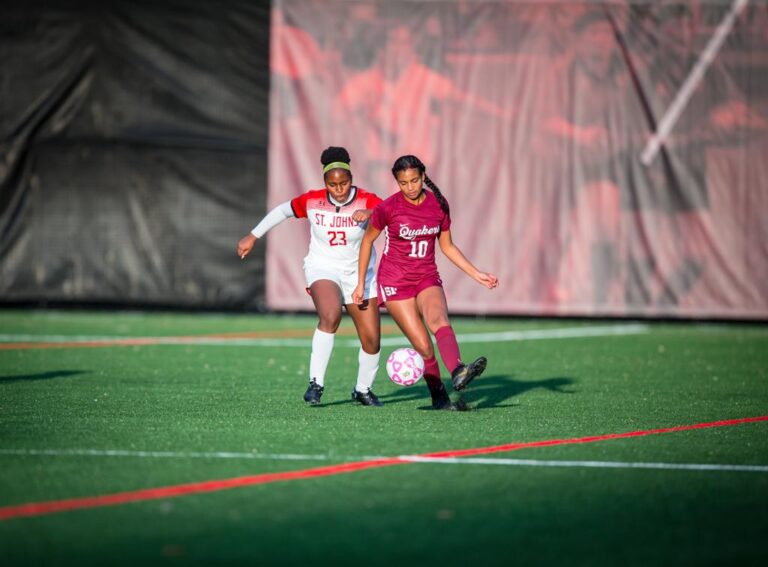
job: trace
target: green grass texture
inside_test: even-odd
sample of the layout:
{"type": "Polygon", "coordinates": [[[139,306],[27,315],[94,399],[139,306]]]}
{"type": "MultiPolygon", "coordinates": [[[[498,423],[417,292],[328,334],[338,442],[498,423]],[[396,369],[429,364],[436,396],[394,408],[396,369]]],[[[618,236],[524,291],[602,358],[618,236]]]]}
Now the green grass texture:
{"type": "MultiPolygon", "coordinates": [[[[353,326],[346,316],[338,334],[321,406],[308,408],[304,402],[314,316],[22,310],[0,310],[0,508],[278,472],[302,470],[385,457],[614,434],[768,415],[768,325],[750,324],[453,318],[464,360],[487,355],[489,368],[463,393],[473,412],[434,411],[424,381],[406,389],[388,381],[383,360],[403,338],[388,316],[383,317],[383,358],[374,389],[385,405],[381,408],[363,407],[350,401],[358,365],[353,326]],[[148,337],[161,340],[104,346],[99,340],[148,337]],[[633,324],[631,334],[610,333],[633,324]]],[[[768,421],[583,443],[533,447],[479,456],[520,463],[413,463],[161,499],[0,520],[0,565],[470,565],[768,565],[768,421]],[[682,464],[715,465],[712,469],[673,468],[682,464]],[[637,468],[646,463],[665,464],[670,468],[637,468]]]]}

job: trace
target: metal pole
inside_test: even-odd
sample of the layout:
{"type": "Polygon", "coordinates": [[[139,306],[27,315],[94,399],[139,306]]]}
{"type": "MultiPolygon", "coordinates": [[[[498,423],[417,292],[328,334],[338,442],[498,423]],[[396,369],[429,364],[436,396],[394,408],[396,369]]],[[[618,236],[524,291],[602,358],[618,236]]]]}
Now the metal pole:
{"type": "Polygon", "coordinates": [[[677,121],[692,95],[695,89],[701,81],[708,67],[715,58],[732,27],[735,20],[750,0],[734,0],[731,8],[717,28],[715,32],[671,104],[660,121],[657,130],[649,140],[641,155],[641,162],[647,166],[651,163],[677,121]]]}

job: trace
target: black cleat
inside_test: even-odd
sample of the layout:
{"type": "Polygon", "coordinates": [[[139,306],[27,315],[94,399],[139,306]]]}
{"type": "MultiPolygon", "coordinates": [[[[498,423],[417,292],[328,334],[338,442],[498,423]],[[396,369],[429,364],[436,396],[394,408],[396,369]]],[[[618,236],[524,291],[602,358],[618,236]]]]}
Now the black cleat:
{"type": "Polygon", "coordinates": [[[309,386],[304,395],[304,400],[310,405],[318,405],[324,390],[324,386],[319,386],[314,378],[310,380],[309,386]]]}
{"type": "Polygon", "coordinates": [[[452,409],[455,411],[471,411],[472,407],[468,405],[460,395],[456,394],[452,398],[451,402],[453,407],[452,409]]]}
{"type": "Polygon", "coordinates": [[[448,410],[452,409],[452,404],[444,385],[441,382],[439,388],[430,388],[430,392],[432,399],[432,405],[433,409],[442,410],[448,410]]]}
{"type": "Polygon", "coordinates": [[[444,385],[441,383],[439,388],[429,390],[432,398],[432,407],[437,410],[460,411],[467,411],[471,409],[460,396],[456,396],[456,400],[452,401],[447,392],[444,385]]]}
{"type": "Polygon", "coordinates": [[[371,390],[365,393],[354,390],[353,391],[351,396],[353,400],[358,402],[365,406],[370,406],[381,407],[384,405],[371,390]]]}
{"type": "Polygon", "coordinates": [[[484,357],[480,357],[468,365],[460,364],[452,373],[452,378],[454,389],[457,391],[461,391],[476,377],[483,373],[487,365],[487,359],[484,357]]]}

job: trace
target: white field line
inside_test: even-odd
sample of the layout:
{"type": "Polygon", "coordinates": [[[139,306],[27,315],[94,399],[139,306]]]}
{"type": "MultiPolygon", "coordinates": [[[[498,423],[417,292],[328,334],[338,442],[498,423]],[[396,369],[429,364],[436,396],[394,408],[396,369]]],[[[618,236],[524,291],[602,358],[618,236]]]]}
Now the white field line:
{"type": "MultiPolygon", "coordinates": [[[[391,458],[383,456],[340,456],[317,454],[279,454],[236,452],[195,452],[79,449],[0,449],[0,456],[9,456],[100,457],[204,459],[214,460],[227,459],[289,461],[348,461],[355,462],[391,458]]],[[[595,468],[622,469],[649,469],[672,470],[756,472],[768,472],[768,466],[757,465],[706,464],[643,462],[597,461],[544,460],[489,458],[426,457],[405,455],[396,457],[403,461],[416,464],[443,464],[490,465],[540,467],[595,468]]]]}
{"type": "MultiPolygon", "coordinates": [[[[134,340],[140,343],[136,346],[169,345],[257,346],[264,347],[311,347],[311,339],[262,339],[203,337],[128,337],[103,336],[31,335],[0,334],[0,343],[28,342],[33,343],[120,343],[134,340]]],[[[586,326],[531,330],[457,334],[457,340],[461,343],[475,343],[597,337],[633,335],[647,333],[649,329],[648,325],[640,324],[586,326]]],[[[408,344],[404,336],[382,338],[381,346],[399,346],[408,344]]],[[[344,347],[359,347],[359,341],[355,339],[336,340],[336,345],[344,347]]]]}
{"type": "MultiPolygon", "coordinates": [[[[205,459],[243,459],[272,460],[328,460],[336,458],[328,455],[314,454],[278,454],[235,452],[187,452],[165,451],[143,451],[112,449],[105,450],[91,449],[0,449],[0,456],[6,455],[13,456],[65,456],[116,457],[151,458],[205,459]]],[[[374,459],[378,457],[365,457],[365,459],[374,459]]]]}

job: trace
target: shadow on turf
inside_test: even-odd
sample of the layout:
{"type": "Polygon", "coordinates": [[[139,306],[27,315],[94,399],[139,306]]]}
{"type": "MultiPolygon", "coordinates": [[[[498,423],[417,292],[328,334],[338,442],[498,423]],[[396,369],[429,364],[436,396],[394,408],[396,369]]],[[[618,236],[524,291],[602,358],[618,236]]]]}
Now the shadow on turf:
{"type": "Polygon", "coordinates": [[[574,385],[575,379],[568,377],[553,377],[540,380],[523,381],[515,379],[511,376],[494,375],[490,376],[484,376],[472,384],[463,394],[464,400],[471,406],[476,409],[514,407],[519,404],[513,403],[505,403],[513,398],[532,390],[542,389],[559,394],[571,394],[576,393],[567,387],[574,385]]]}
{"type": "MultiPolygon", "coordinates": [[[[565,394],[572,394],[576,392],[567,388],[575,383],[575,379],[568,377],[553,377],[545,379],[528,381],[516,380],[511,376],[493,375],[480,378],[461,394],[463,398],[473,409],[516,407],[516,403],[505,403],[513,398],[531,390],[544,389],[554,393],[565,394]]],[[[405,388],[378,397],[386,404],[400,403],[422,399],[430,401],[428,391],[423,385],[412,388],[405,388]]],[[[324,403],[316,407],[330,406],[353,403],[351,399],[324,403]]],[[[432,410],[431,404],[417,408],[423,410],[432,410]]]]}
{"type": "Polygon", "coordinates": [[[19,375],[12,375],[0,376],[0,384],[5,384],[14,382],[27,381],[46,380],[58,378],[64,378],[87,373],[87,371],[77,370],[60,370],[56,371],[52,371],[35,374],[19,375]]]}

